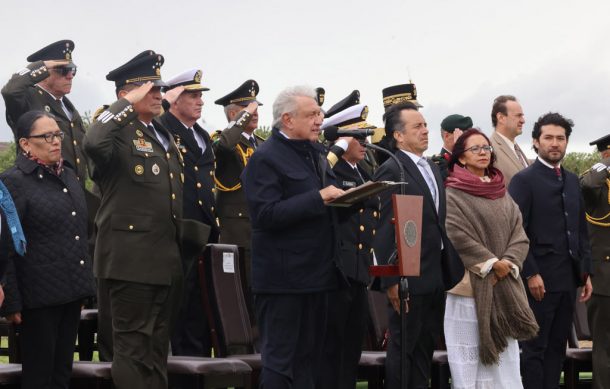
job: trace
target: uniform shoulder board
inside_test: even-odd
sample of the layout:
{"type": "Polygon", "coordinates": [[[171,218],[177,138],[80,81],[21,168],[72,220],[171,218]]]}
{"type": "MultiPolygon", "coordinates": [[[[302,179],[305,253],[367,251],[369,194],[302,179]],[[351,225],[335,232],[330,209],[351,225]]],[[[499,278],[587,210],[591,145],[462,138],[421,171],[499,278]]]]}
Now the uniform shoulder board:
{"type": "Polygon", "coordinates": [[[213,143],[218,142],[220,138],[221,132],[220,130],[216,130],[210,134],[210,138],[212,142],[213,143]]]}
{"type": "Polygon", "coordinates": [[[94,112],[92,118],[94,121],[98,119],[102,113],[108,109],[109,107],[109,105],[103,105],[94,112]]]}

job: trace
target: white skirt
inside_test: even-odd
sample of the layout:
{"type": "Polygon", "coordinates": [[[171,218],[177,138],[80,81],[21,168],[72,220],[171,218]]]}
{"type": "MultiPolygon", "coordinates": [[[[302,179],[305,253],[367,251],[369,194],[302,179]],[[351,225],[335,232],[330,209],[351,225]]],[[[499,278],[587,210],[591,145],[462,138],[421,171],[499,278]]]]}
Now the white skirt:
{"type": "Polygon", "coordinates": [[[519,347],[516,339],[509,339],[507,349],[500,354],[498,364],[490,366],[484,366],[479,359],[479,340],[477,316],[474,298],[447,294],[444,322],[444,328],[453,389],[523,389],[520,373],[519,347]]]}

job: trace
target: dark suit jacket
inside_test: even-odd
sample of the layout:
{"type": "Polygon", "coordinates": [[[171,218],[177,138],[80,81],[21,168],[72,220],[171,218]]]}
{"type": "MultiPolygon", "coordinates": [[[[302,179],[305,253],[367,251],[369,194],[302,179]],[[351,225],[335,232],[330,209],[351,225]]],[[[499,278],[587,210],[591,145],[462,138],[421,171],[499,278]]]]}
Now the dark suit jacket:
{"type": "MultiPolygon", "coordinates": [[[[439,209],[437,213],[434,201],[426,182],[415,163],[403,151],[399,150],[395,153],[405,171],[405,178],[408,183],[405,187],[405,194],[423,196],[421,242],[420,277],[408,277],[409,287],[409,293],[415,295],[429,294],[442,288],[448,290],[463,278],[464,268],[447,237],[445,229],[446,207],[445,191],[438,167],[433,163],[429,162],[435,177],[439,192],[439,209]],[[444,247],[441,251],[441,241],[444,247]]],[[[383,192],[381,196],[381,215],[374,243],[375,255],[380,264],[387,263],[396,248],[396,242],[393,221],[392,193],[400,194],[400,187],[394,190],[383,192]]],[[[374,177],[374,181],[400,181],[400,171],[394,160],[388,159],[378,170],[374,177]]],[[[399,282],[397,277],[388,277],[381,280],[383,290],[399,282]]]]}
{"type": "Polygon", "coordinates": [[[65,163],[75,171],[81,185],[84,188],[87,177],[87,161],[82,148],[82,142],[85,132],[82,120],[79,113],[67,97],[63,98],[64,103],[73,116],[70,121],[59,102],[36,84],[50,76],[42,61],[38,61],[29,65],[24,71],[13,75],[6,85],[2,89],[2,95],[5,101],[7,122],[15,134],[17,121],[21,115],[31,110],[40,110],[48,112],[54,115],[60,130],[64,132],[65,136],[62,142],[62,156],[65,163]]]}
{"type": "Polygon", "coordinates": [[[521,273],[523,280],[539,273],[542,277],[547,292],[563,291],[570,290],[582,283],[582,273],[591,273],[591,259],[584,205],[580,190],[578,176],[562,168],[562,180],[559,180],[554,170],[536,160],[532,165],[516,174],[510,183],[509,192],[521,209],[524,227],[530,241],[530,248],[521,273]]]}
{"type": "MultiPolygon", "coordinates": [[[[373,197],[347,208],[336,208],[339,236],[339,259],[341,268],[344,274],[350,279],[367,285],[370,280],[368,269],[372,262],[372,245],[379,217],[380,200],[378,196],[373,197]]],[[[336,178],[337,186],[343,190],[347,190],[362,184],[361,179],[350,165],[341,158],[333,168],[336,178]]],[[[366,181],[370,181],[371,177],[366,171],[358,165],[361,176],[366,181]]]]}
{"type": "Polygon", "coordinates": [[[254,153],[241,177],[252,222],[252,287],[254,293],[310,293],[334,289],[338,286],[335,256],[335,235],[331,208],[325,206],[319,192],[323,187],[335,183],[335,176],[326,161],[326,152],[320,144],[307,141],[287,139],[274,128],[271,137],[254,153]]]}
{"type": "Polygon", "coordinates": [[[157,285],[171,285],[173,278],[182,274],[179,240],[183,207],[183,200],[181,176],[183,172],[182,158],[169,132],[159,123],[153,120],[153,124],[158,133],[166,135],[169,145],[167,152],[156,135],[139,121],[131,104],[122,97],[110,106],[90,127],[85,137],[85,149],[92,162],[92,175],[101,192],[101,203],[96,219],[97,236],[94,263],[95,277],[157,285]]]}
{"type": "Polygon", "coordinates": [[[211,227],[209,243],[216,243],[218,239],[218,227],[216,219],[216,207],[214,195],[214,155],[209,134],[197,123],[192,127],[202,137],[206,145],[205,151],[203,153],[191,132],[170,112],[166,111],[159,119],[160,123],[172,133],[184,160],[183,201],[183,214],[184,218],[197,220],[211,227]]]}

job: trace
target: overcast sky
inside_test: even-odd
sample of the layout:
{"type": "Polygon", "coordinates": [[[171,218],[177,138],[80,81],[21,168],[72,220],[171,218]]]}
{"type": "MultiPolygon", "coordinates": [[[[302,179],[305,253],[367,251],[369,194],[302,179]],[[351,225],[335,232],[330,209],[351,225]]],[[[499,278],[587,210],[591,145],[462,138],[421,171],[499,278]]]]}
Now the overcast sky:
{"type": "MultiPolygon", "coordinates": [[[[0,84],[4,85],[11,75],[26,65],[25,57],[47,44],[62,39],[73,39],[76,45],[73,57],[79,68],[69,97],[82,114],[114,100],[114,85],[105,80],[105,75],[144,49],[151,49],[164,55],[163,79],[194,66],[203,70],[203,83],[212,89],[204,94],[205,104],[203,116],[213,129],[222,128],[226,123],[222,108],[212,103],[251,77],[260,83],[260,125],[270,125],[273,99],[283,87],[298,84],[324,87],[327,93],[324,107],[328,108],[356,88],[361,91],[361,101],[370,107],[369,122],[382,126],[382,88],[411,80],[416,84],[423,114],[431,132],[429,153],[437,153],[441,146],[439,124],[446,115],[457,113],[471,116],[476,126],[491,134],[490,112],[493,98],[501,94],[514,94],[521,101],[526,118],[524,133],[518,141],[531,157],[531,128],[537,117],[548,111],[557,111],[574,120],[576,125],[567,151],[591,151],[588,142],[610,132],[610,50],[608,46],[610,5],[607,1],[521,0],[506,1],[472,0],[285,1],[156,1],[27,1],[2,0],[0,18],[1,39],[0,84]]],[[[12,136],[8,126],[0,118],[0,140],[10,140],[12,136]]],[[[0,115],[4,118],[4,101],[0,105],[0,115]]]]}

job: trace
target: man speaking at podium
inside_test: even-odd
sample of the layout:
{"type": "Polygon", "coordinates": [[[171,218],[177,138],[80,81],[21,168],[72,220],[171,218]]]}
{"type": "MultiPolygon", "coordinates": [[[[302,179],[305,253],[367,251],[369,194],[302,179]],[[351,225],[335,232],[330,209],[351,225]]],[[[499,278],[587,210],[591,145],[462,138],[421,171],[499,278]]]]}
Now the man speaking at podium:
{"type": "Polygon", "coordinates": [[[313,388],[319,370],[326,320],[328,292],[337,289],[344,279],[336,264],[334,217],[332,211],[326,204],[343,194],[343,190],[336,188],[334,175],[327,163],[324,148],[317,142],[323,115],[316,101],[316,91],[307,87],[292,87],[280,92],[273,105],[273,134],[253,154],[242,175],[242,180],[252,224],[252,286],[255,297],[255,309],[260,332],[262,361],[261,388],[313,388]]]}
{"type": "MultiPolygon", "coordinates": [[[[385,133],[392,134],[397,150],[395,154],[400,162],[400,168],[393,159],[388,159],[375,174],[375,181],[400,181],[400,169],[404,170],[407,183],[404,194],[423,196],[421,240],[420,277],[408,277],[409,289],[409,297],[407,319],[407,359],[405,364],[407,371],[408,382],[402,386],[415,389],[428,388],[429,376],[435,342],[441,333],[444,314],[445,298],[445,290],[452,286],[450,280],[459,281],[463,276],[463,268],[450,276],[445,266],[453,256],[453,250],[445,231],[446,204],[445,191],[439,169],[435,164],[427,160],[423,155],[428,146],[428,131],[425,119],[414,104],[406,102],[391,107],[386,113],[385,133]]],[[[400,353],[401,347],[398,287],[399,277],[381,278],[381,287],[387,291],[389,302],[389,327],[390,337],[387,348],[386,371],[386,389],[401,389],[400,353]]],[[[396,240],[393,223],[392,193],[401,193],[397,189],[381,193],[381,215],[373,246],[378,260],[382,263],[389,261],[396,246],[396,240]]]]}

